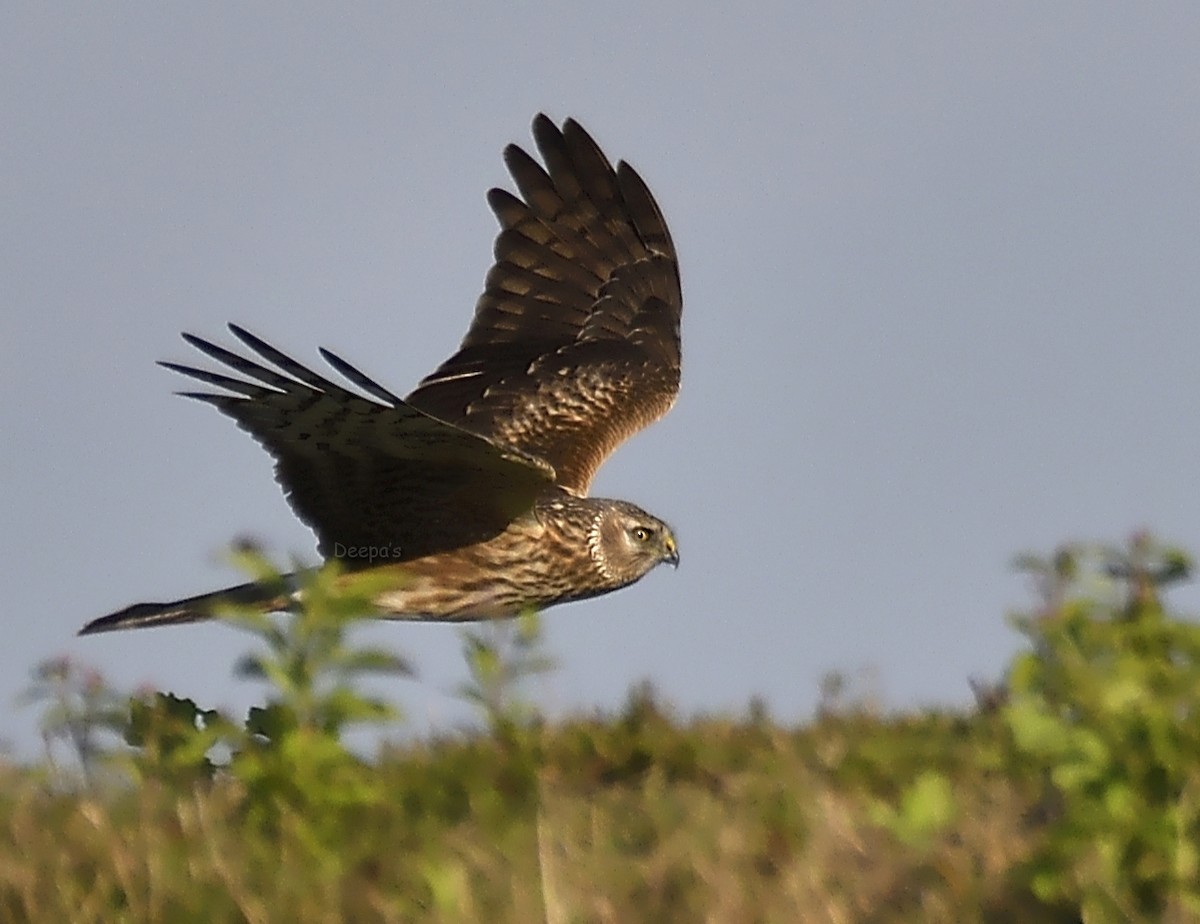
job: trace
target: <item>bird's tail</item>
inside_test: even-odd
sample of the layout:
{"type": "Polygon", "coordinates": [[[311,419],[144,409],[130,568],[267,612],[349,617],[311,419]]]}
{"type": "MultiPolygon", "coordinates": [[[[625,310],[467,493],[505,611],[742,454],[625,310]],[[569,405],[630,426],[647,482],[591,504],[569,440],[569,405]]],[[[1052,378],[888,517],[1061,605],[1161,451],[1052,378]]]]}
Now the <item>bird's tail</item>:
{"type": "Polygon", "coordinates": [[[135,604],[87,623],[77,634],[84,635],[126,629],[195,622],[212,618],[220,608],[232,605],[255,606],[267,611],[281,609],[288,604],[293,581],[291,575],[285,575],[286,588],[277,582],[266,584],[252,582],[170,602],[150,602],[135,604]]]}

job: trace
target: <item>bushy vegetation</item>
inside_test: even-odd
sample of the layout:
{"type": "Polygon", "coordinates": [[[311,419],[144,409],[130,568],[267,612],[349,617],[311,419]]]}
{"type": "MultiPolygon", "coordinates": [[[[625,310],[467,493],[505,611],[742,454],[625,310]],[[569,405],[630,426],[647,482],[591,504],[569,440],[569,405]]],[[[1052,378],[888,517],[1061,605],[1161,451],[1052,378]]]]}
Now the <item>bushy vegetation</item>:
{"type": "MultiPolygon", "coordinates": [[[[353,724],[397,722],[393,707],[360,691],[364,675],[409,673],[409,664],[389,652],[355,646],[350,630],[374,588],[326,569],[311,577],[304,606],[285,619],[232,611],[227,618],[257,641],[235,671],[268,681],[270,696],[244,718],[231,717],[171,693],[121,694],[85,668],[63,660],[39,666],[28,697],[42,708],[48,758],[38,766],[0,765],[0,921],[332,922],[828,921],[833,922],[1200,921],[1200,627],[1168,611],[1162,592],[1191,569],[1187,557],[1139,535],[1125,550],[1069,545],[1046,559],[1022,558],[1039,591],[1035,608],[1011,619],[1029,642],[1001,680],[977,684],[977,709],[888,715],[831,678],[818,716],[801,726],[781,724],[757,701],[738,717],[680,718],[646,685],[633,689],[621,712],[546,723],[523,694],[522,680],[553,667],[541,644],[536,616],[466,632],[464,697],[479,706],[479,729],[385,747],[368,759],[346,748],[343,735],[353,724]]],[[[244,552],[251,573],[269,581],[274,573],[261,558],[244,552]]]]}

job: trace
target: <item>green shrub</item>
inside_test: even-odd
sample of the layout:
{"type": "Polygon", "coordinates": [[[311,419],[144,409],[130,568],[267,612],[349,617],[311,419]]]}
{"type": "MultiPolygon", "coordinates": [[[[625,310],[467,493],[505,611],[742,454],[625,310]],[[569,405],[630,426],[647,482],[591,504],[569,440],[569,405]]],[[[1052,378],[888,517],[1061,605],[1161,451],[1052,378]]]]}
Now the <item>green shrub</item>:
{"type": "MultiPolygon", "coordinates": [[[[1026,556],[1021,563],[1038,581],[1039,607],[1013,621],[1031,645],[1013,659],[1003,684],[978,685],[981,708],[972,712],[918,711],[890,714],[831,674],[816,718],[800,727],[781,724],[756,700],[745,717],[681,718],[647,682],[634,687],[619,713],[544,721],[523,684],[551,667],[535,617],[474,628],[463,634],[467,679],[459,693],[479,709],[483,727],[387,744],[368,757],[346,747],[345,731],[360,723],[387,726],[399,717],[389,702],[362,693],[363,677],[410,675],[406,661],[387,651],[353,645],[353,625],[370,611],[372,576],[321,568],[305,577],[304,602],[285,618],[233,610],[224,618],[250,633],[256,648],[236,664],[237,674],[266,682],[266,698],[242,721],[169,692],[119,693],[79,663],[58,659],[41,666],[25,699],[42,705],[48,760],[43,767],[0,766],[0,920],[229,922],[408,921],[675,921],[1036,922],[1185,921],[1200,919],[1197,847],[1200,837],[1200,629],[1165,610],[1162,593],[1191,570],[1186,557],[1140,536],[1124,551],[1074,544],[1045,561],[1026,556]]],[[[275,568],[251,549],[239,558],[256,580],[281,581],[275,568]]]]}
{"type": "Polygon", "coordinates": [[[1043,606],[1039,611],[1013,619],[1033,648],[1015,659],[1008,676],[1009,702],[1005,712],[1019,769],[1039,772],[1045,784],[1041,802],[1049,819],[1045,842],[1030,865],[1033,887],[1043,899],[1077,901],[1088,921],[1163,920],[1170,915],[1200,917],[1200,625],[1171,615],[1163,608],[1161,590],[1190,573],[1190,563],[1184,554],[1138,535],[1125,551],[1080,546],[1063,548],[1051,561],[1022,560],[1041,583],[1043,606]]]}

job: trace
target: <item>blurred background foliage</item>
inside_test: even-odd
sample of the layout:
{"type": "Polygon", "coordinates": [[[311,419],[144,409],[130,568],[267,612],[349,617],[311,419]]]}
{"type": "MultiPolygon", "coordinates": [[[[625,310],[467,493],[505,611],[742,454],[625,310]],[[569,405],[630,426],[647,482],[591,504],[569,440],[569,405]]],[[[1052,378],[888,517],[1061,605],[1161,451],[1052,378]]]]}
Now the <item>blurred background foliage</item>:
{"type": "MultiPolygon", "coordinates": [[[[402,719],[388,701],[364,692],[364,679],[412,675],[404,657],[354,644],[353,631],[373,590],[326,568],[310,577],[303,606],[283,618],[232,611],[225,617],[255,641],[234,672],[268,683],[267,700],[244,717],[225,715],[172,692],[117,692],[86,667],[63,659],[37,666],[25,700],[40,709],[47,756],[38,765],[0,764],[0,921],[539,921],[931,921],[1200,921],[1200,626],[1168,608],[1165,593],[1192,570],[1188,555],[1140,533],[1123,547],[1076,543],[1016,562],[1033,580],[1035,604],[1009,620],[1028,642],[1001,678],[973,679],[976,709],[890,713],[852,678],[834,674],[822,680],[823,706],[807,724],[784,725],[758,700],[738,716],[679,717],[648,682],[631,690],[622,712],[547,722],[527,692],[528,680],[553,668],[536,615],[464,631],[464,698],[478,708],[479,724],[424,740],[400,737],[368,756],[346,746],[346,732],[356,725],[394,726],[402,719]]],[[[260,579],[276,572],[260,554],[242,549],[246,569],[260,579]]]]}

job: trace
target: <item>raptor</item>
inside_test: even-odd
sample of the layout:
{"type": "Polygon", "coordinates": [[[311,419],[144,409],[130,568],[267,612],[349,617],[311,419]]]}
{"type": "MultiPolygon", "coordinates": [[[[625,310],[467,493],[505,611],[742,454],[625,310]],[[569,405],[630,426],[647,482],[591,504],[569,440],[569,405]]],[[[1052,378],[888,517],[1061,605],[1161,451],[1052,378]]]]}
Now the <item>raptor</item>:
{"type": "MultiPolygon", "coordinates": [[[[519,194],[492,188],[487,199],[500,224],[494,255],[471,325],[458,350],[403,399],[340,357],[322,348],[321,355],[347,386],[318,374],[237,325],[229,328],[245,350],[239,353],[187,333],[183,339],[226,371],[161,363],[216,390],[186,393],[231,417],[274,457],[276,476],[296,514],[315,531],[321,556],[342,561],[348,570],[390,576],[373,601],[381,617],[449,621],[497,618],[606,593],[634,583],[660,563],[679,564],[677,542],[668,524],[629,502],[588,496],[595,471],[622,442],[669,411],[679,391],[681,296],[677,255],[661,211],[637,171],[622,161],[614,167],[582,126],[569,118],[560,127],[541,114],[532,123],[541,163],[514,144],[505,149],[505,160],[519,194]]],[[[289,606],[279,587],[250,583],[170,602],[139,603],[88,623],[80,634],[203,620],[230,603],[275,610],[289,606]]]]}

